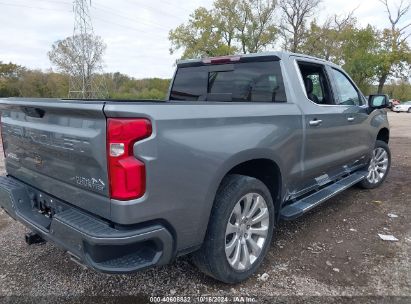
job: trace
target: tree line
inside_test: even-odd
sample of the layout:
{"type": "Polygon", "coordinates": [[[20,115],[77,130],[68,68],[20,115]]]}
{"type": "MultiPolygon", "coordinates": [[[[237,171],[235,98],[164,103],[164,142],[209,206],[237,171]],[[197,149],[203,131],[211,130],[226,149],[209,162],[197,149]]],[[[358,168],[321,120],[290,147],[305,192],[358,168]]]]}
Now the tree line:
{"type": "Polygon", "coordinates": [[[211,9],[200,7],[192,14],[187,22],[170,31],[169,36],[171,44],[170,52],[183,51],[183,58],[227,55],[239,53],[252,53],[279,48],[296,53],[302,53],[325,59],[340,65],[351,75],[353,79],[366,94],[375,89],[373,85],[378,84],[377,91],[381,94],[388,80],[394,79],[402,84],[410,79],[411,53],[409,41],[410,34],[410,2],[402,0],[394,10],[387,0],[378,0],[381,11],[385,11],[390,27],[381,30],[372,25],[361,27],[353,11],[344,16],[334,15],[327,18],[324,22],[320,23],[316,17],[321,8],[321,0],[216,0],[211,9]]]}
{"type": "MultiPolygon", "coordinates": [[[[7,64],[0,62],[0,98],[5,97],[28,97],[51,98],[67,98],[69,87],[69,76],[66,74],[49,71],[32,70],[10,63],[7,64]]],[[[170,82],[170,79],[161,79],[157,78],[147,79],[136,79],[117,72],[115,73],[108,73],[103,75],[108,91],[108,98],[125,100],[136,99],[158,99],[162,100],[166,98],[167,93],[170,82]]],[[[385,85],[383,92],[394,98],[404,101],[411,100],[411,84],[407,81],[399,79],[385,85]]],[[[363,94],[369,94],[377,90],[377,86],[371,86],[363,94]]]]}
{"type": "MultiPolygon", "coordinates": [[[[211,9],[200,7],[191,14],[187,22],[169,32],[170,53],[181,52],[183,58],[195,58],[258,52],[275,49],[281,49],[297,53],[303,53],[328,60],[340,65],[347,71],[365,94],[387,92],[391,97],[403,100],[411,100],[411,50],[409,41],[411,25],[410,21],[411,3],[407,0],[403,0],[393,9],[388,0],[378,0],[381,10],[385,12],[389,27],[378,30],[374,25],[360,26],[354,11],[347,14],[330,16],[323,22],[318,21],[317,16],[322,4],[320,0],[215,0],[211,9]]],[[[84,96],[93,91],[92,85],[96,79],[105,84],[106,97],[114,99],[165,99],[171,79],[136,79],[120,73],[97,74],[97,67],[101,64],[106,46],[101,37],[88,35],[84,37],[70,37],[55,42],[48,53],[50,62],[58,69],[45,71],[33,70],[11,63],[0,63],[0,97],[18,96],[23,97],[68,97],[69,81],[79,77],[87,83],[84,96]],[[85,43],[89,51],[86,56],[79,49],[85,43]]]]}
{"type": "MultiPolygon", "coordinates": [[[[28,97],[67,98],[69,89],[69,80],[70,76],[66,73],[58,73],[51,70],[47,71],[33,70],[11,63],[2,63],[0,60],[0,97],[28,97]]],[[[107,73],[103,75],[97,75],[97,77],[103,77],[107,86],[108,98],[115,99],[165,99],[169,87],[170,79],[161,79],[157,78],[145,79],[137,79],[117,72],[115,73],[107,73]]]]}

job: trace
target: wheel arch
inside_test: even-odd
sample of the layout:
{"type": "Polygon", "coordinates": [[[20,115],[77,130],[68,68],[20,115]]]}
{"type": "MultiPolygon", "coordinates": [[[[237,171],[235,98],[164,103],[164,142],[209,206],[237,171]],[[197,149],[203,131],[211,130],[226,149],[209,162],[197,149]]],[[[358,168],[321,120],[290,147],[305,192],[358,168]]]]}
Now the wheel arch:
{"type": "Polygon", "coordinates": [[[277,213],[280,205],[282,184],[282,178],[281,171],[278,165],[273,160],[265,158],[259,158],[257,159],[252,159],[241,163],[235,166],[229,171],[226,174],[223,179],[227,176],[232,174],[236,174],[248,176],[255,178],[259,180],[264,183],[269,190],[274,204],[275,210],[277,213]]]}
{"type": "Polygon", "coordinates": [[[276,157],[272,150],[260,149],[250,149],[234,155],[225,161],[220,167],[212,179],[212,182],[209,186],[207,193],[206,202],[202,209],[203,214],[207,215],[207,219],[198,231],[199,235],[199,240],[203,241],[210,222],[210,216],[214,205],[217,192],[225,177],[231,174],[239,174],[251,176],[261,180],[261,175],[256,174],[256,171],[252,172],[250,168],[258,164],[257,168],[264,168],[263,172],[269,172],[277,174],[276,176],[275,183],[269,184],[269,175],[262,181],[268,188],[272,196],[276,217],[278,220],[279,211],[281,204],[282,196],[284,192],[285,186],[284,170],[282,170],[281,159],[276,157]]]}
{"type": "Polygon", "coordinates": [[[389,143],[389,139],[390,133],[388,128],[384,127],[385,128],[381,128],[378,133],[377,136],[376,140],[380,140],[383,141],[388,144],[389,143]]]}
{"type": "Polygon", "coordinates": [[[281,205],[281,199],[285,186],[284,181],[284,177],[280,158],[275,157],[272,151],[258,150],[249,150],[251,151],[246,151],[234,156],[229,160],[226,161],[224,166],[219,171],[216,175],[214,184],[209,192],[212,196],[211,200],[212,202],[210,212],[214,204],[215,196],[225,177],[231,174],[237,174],[249,176],[256,178],[263,182],[266,185],[270,192],[274,203],[275,212],[278,213],[281,205]]]}

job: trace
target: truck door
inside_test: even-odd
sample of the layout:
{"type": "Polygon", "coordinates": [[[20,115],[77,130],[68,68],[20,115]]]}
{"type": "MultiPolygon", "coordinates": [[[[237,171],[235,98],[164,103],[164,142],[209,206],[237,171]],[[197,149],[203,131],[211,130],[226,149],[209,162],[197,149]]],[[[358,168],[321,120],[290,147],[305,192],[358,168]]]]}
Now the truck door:
{"type": "Polygon", "coordinates": [[[353,82],[342,70],[334,67],[327,67],[327,71],[330,76],[333,89],[336,94],[335,103],[343,108],[344,108],[345,130],[345,143],[346,147],[345,151],[347,158],[354,162],[367,157],[374,145],[375,140],[368,131],[367,120],[369,116],[366,105],[365,99],[353,82]]]}
{"type": "Polygon", "coordinates": [[[345,172],[352,159],[352,153],[347,153],[354,141],[349,137],[353,136],[352,132],[347,132],[347,127],[349,124],[348,118],[350,118],[350,106],[341,105],[336,102],[336,88],[331,84],[333,80],[327,72],[327,67],[318,61],[302,60],[297,59],[296,64],[298,68],[299,76],[304,95],[300,97],[300,105],[304,114],[305,134],[302,181],[300,191],[308,191],[315,187],[320,186],[327,183],[345,172]]]}

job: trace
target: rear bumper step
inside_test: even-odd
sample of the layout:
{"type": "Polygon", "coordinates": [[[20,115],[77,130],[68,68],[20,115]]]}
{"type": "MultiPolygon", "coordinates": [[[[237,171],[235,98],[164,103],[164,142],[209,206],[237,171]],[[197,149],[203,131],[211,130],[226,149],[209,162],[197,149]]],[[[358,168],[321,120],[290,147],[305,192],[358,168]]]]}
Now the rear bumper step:
{"type": "Polygon", "coordinates": [[[366,177],[367,172],[363,171],[358,171],[318,191],[295,202],[291,204],[284,207],[281,211],[281,218],[285,220],[292,220],[304,214],[325,201],[341,192],[350,187],[356,184],[366,177]]]}
{"type": "Polygon", "coordinates": [[[167,264],[172,259],[173,253],[173,239],[169,231],[160,224],[153,224],[144,227],[129,229],[125,227],[121,229],[116,229],[106,222],[53,198],[55,212],[51,217],[47,217],[34,207],[32,188],[11,177],[1,176],[0,181],[0,206],[12,217],[28,227],[42,239],[53,242],[77,258],[79,262],[99,271],[109,273],[127,273],[136,271],[150,266],[167,264]]]}

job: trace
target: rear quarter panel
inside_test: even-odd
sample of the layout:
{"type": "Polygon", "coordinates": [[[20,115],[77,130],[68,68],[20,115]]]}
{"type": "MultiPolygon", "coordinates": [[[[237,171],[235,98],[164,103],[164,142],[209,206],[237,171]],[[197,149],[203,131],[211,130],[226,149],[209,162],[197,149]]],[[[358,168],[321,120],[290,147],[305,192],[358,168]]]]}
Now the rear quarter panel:
{"type": "Polygon", "coordinates": [[[288,188],[287,182],[301,173],[301,159],[302,131],[301,113],[296,105],[289,103],[218,103],[208,102],[182,103],[168,102],[163,104],[150,104],[110,103],[105,106],[105,114],[109,117],[145,117],[151,119],[153,126],[153,133],[151,137],[135,144],[134,149],[135,156],[145,162],[147,171],[147,191],[144,197],[137,200],[125,202],[112,200],[111,209],[111,220],[124,224],[129,224],[156,219],[162,219],[169,223],[175,230],[177,238],[177,251],[201,244],[207,227],[209,216],[217,189],[222,179],[229,170],[242,162],[254,159],[262,158],[274,160],[282,171],[284,188],[288,188]]]}

